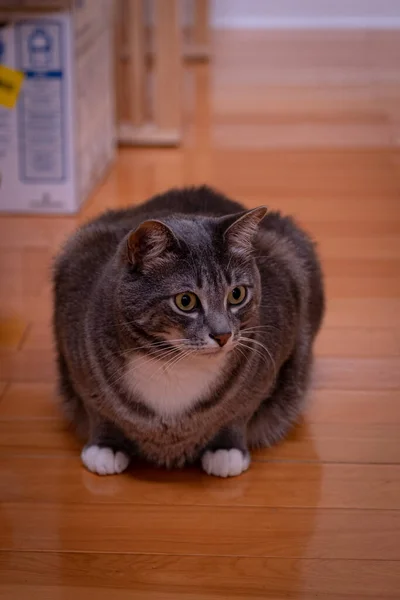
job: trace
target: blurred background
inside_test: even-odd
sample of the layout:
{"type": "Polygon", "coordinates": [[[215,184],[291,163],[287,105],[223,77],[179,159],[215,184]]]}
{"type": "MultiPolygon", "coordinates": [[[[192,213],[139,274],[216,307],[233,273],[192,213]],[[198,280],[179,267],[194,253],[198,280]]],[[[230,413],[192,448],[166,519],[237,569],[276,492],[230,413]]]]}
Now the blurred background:
{"type": "Polygon", "coordinates": [[[377,299],[388,301],[384,315],[397,315],[399,286],[398,269],[400,101],[400,3],[396,0],[270,0],[91,0],[69,1],[1,0],[1,72],[5,82],[0,97],[0,211],[1,351],[5,353],[0,381],[15,377],[53,378],[49,327],[51,261],[61,242],[81,223],[103,210],[138,203],[173,186],[210,184],[250,207],[262,204],[294,214],[319,242],[326,274],[329,300],[326,325],[388,325],[376,306],[377,299]],[[48,350],[45,361],[34,350],[48,350]],[[350,304],[352,298],[361,298],[365,304],[350,304]],[[16,76],[23,77],[20,89],[16,76]]]}

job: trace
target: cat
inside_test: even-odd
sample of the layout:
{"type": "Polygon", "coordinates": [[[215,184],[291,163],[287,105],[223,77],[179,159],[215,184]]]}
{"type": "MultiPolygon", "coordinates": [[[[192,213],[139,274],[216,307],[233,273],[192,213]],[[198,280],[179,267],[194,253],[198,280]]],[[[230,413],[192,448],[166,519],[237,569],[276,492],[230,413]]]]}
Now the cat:
{"type": "Polygon", "coordinates": [[[239,475],[250,466],[250,449],[269,446],[282,439],[301,414],[310,373],[313,341],[320,327],[324,310],[323,279],[314,244],[292,219],[261,207],[250,210],[207,187],[170,190],[139,206],[108,212],[81,227],[67,242],[54,263],[54,329],[57,351],[60,391],[67,415],[86,442],[80,458],[89,471],[102,475],[124,472],[135,455],[168,468],[198,463],[210,475],[225,477],[239,475]]]}

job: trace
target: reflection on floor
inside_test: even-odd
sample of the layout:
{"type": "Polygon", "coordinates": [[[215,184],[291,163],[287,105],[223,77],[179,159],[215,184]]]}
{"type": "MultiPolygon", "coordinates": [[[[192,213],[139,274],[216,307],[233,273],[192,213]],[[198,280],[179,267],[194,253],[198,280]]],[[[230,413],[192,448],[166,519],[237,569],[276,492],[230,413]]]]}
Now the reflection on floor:
{"type": "Polygon", "coordinates": [[[18,600],[87,599],[145,599],[322,598],[333,600],[400,597],[400,426],[400,34],[395,32],[237,32],[215,34],[213,64],[193,66],[187,73],[184,147],[178,149],[122,150],[114,169],[79,217],[0,217],[0,226],[0,540],[0,598],[18,600]],[[256,454],[250,472],[230,481],[215,480],[194,471],[168,473],[134,466],[130,474],[103,480],[82,470],[77,441],[66,431],[55,406],[53,353],[49,324],[51,310],[49,277],[52,255],[75,226],[105,208],[139,202],[168,187],[208,182],[251,207],[263,204],[294,214],[319,241],[326,277],[328,304],[325,326],[317,342],[315,373],[307,416],[283,445],[256,454]]]}

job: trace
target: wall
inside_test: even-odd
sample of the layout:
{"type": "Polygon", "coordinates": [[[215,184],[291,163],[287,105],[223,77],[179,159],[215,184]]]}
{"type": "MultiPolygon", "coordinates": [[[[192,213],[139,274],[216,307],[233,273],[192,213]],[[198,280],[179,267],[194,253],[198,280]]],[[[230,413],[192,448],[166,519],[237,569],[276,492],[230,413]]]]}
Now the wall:
{"type": "Polygon", "coordinates": [[[222,28],[263,28],[296,27],[300,28],[313,27],[319,28],[338,27],[396,28],[400,28],[400,0],[211,0],[212,22],[215,27],[222,28]]]}

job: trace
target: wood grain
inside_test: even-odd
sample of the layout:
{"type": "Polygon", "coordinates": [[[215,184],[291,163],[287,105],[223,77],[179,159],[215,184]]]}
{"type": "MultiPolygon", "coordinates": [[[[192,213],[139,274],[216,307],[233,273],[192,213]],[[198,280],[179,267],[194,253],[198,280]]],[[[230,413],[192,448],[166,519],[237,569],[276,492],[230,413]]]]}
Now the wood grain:
{"type": "Polygon", "coordinates": [[[73,451],[77,452],[81,446],[60,416],[58,419],[12,420],[8,420],[0,421],[0,447],[2,455],[13,454],[23,454],[28,453],[33,455],[54,453],[69,454],[73,451]]]}
{"type": "Polygon", "coordinates": [[[307,412],[307,419],[312,422],[327,423],[344,423],[356,425],[367,424],[376,425],[387,423],[400,425],[400,406],[398,390],[389,391],[385,390],[362,391],[358,390],[338,390],[312,390],[309,394],[309,402],[307,412]]]}
{"type": "Polygon", "coordinates": [[[55,365],[54,352],[50,349],[39,352],[36,348],[22,348],[21,350],[0,348],[0,375],[1,379],[13,381],[16,380],[30,382],[46,382],[55,381],[55,365]]]}
{"type": "Polygon", "coordinates": [[[331,298],[328,305],[325,320],[325,326],[330,328],[337,327],[364,327],[368,328],[373,327],[400,329],[400,298],[398,297],[389,299],[372,297],[366,298],[355,296],[351,298],[331,298]]]}
{"type": "MultiPolygon", "coordinates": [[[[400,132],[400,39],[397,32],[327,31],[220,31],[212,37],[212,61],[187,67],[183,84],[185,140],[179,149],[122,149],[114,168],[77,217],[0,216],[0,600],[109,600],[200,600],[252,599],[398,600],[400,587],[400,162],[397,142],[400,132]],[[80,462],[81,445],[59,414],[51,328],[52,296],[50,278],[53,254],[76,227],[106,209],[136,204],[169,187],[207,182],[252,208],[261,204],[294,215],[318,243],[326,280],[327,306],[324,327],[315,346],[315,367],[304,418],[280,445],[253,453],[251,469],[244,476],[227,480],[211,479],[196,468],[167,472],[134,460],[127,474],[103,479],[86,472],[80,462]]],[[[166,103],[158,106],[159,118],[171,124],[177,109],[166,103]]],[[[167,91],[171,83],[163,78],[158,85],[167,91]]],[[[164,66],[174,58],[163,56],[164,66]]]]}
{"type": "Polygon", "coordinates": [[[283,557],[380,560],[400,560],[400,511],[358,511],[356,519],[353,510],[295,509],[278,508],[266,510],[256,507],[222,507],[186,506],[164,506],[161,512],[158,506],[137,505],[134,510],[127,504],[118,507],[102,505],[93,506],[56,504],[3,503],[0,533],[0,550],[14,549],[17,539],[20,550],[47,551],[58,548],[68,552],[78,547],[85,552],[111,552],[157,554],[283,557]],[[96,525],[100,523],[108,523],[100,532],[96,525]]]}
{"type": "Polygon", "coordinates": [[[60,412],[59,408],[60,404],[57,394],[57,390],[55,382],[47,383],[31,383],[15,382],[8,385],[7,390],[4,394],[3,400],[0,404],[0,421],[11,419],[21,419],[26,420],[31,418],[34,419],[60,418],[60,412]]]}
{"type": "Polygon", "coordinates": [[[380,357],[399,356],[399,348],[395,333],[393,329],[373,328],[332,328],[324,327],[317,338],[315,346],[315,353],[317,356],[338,357],[380,357]]]}
{"type": "Polygon", "coordinates": [[[373,277],[367,276],[363,277],[351,276],[332,276],[327,278],[326,285],[327,292],[331,298],[350,298],[356,296],[360,298],[372,297],[379,298],[395,298],[399,296],[400,288],[399,279],[395,277],[379,276],[373,277]]]}
{"type": "Polygon", "coordinates": [[[350,389],[366,390],[371,389],[387,389],[400,390],[400,358],[364,358],[320,357],[315,362],[313,382],[313,386],[317,388],[350,389]]]}
{"type": "Polygon", "coordinates": [[[20,552],[10,556],[7,552],[0,552],[0,568],[3,574],[3,582],[0,588],[0,597],[21,599],[38,598],[52,599],[59,596],[58,592],[59,586],[65,586],[70,597],[86,600],[89,588],[100,599],[151,598],[170,600],[177,597],[189,600],[225,598],[290,598],[302,587],[302,598],[318,597],[341,600],[360,598],[393,598],[392,591],[398,589],[400,584],[399,563],[392,561],[321,560],[233,557],[175,556],[133,555],[117,553],[113,554],[45,552],[20,552]],[[18,595],[11,595],[19,584],[18,595]],[[25,587],[21,585],[22,573],[25,587]]]}
{"type": "Polygon", "coordinates": [[[400,510],[400,465],[292,463],[263,461],[256,455],[248,475],[241,480],[227,480],[222,486],[220,481],[206,476],[195,469],[173,472],[158,470],[134,462],[128,473],[111,481],[86,472],[80,464],[78,454],[66,456],[46,455],[34,456],[28,454],[21,456],[7,456],[0,460],[0,491],[3,502],[24,503],[67,504],[90,505],[105,504],[114,506],[119,505],[205,506],[310,508],[385,509],[400,510]]]}

